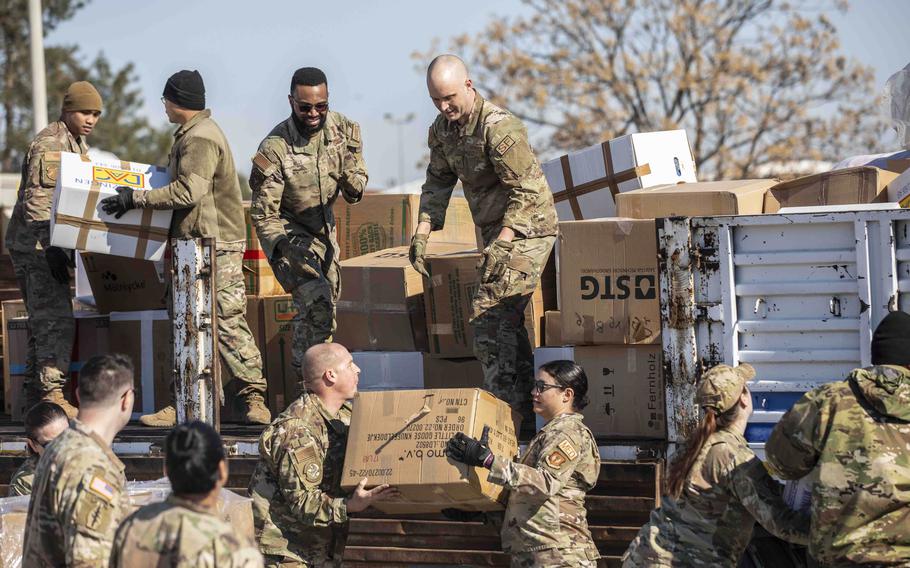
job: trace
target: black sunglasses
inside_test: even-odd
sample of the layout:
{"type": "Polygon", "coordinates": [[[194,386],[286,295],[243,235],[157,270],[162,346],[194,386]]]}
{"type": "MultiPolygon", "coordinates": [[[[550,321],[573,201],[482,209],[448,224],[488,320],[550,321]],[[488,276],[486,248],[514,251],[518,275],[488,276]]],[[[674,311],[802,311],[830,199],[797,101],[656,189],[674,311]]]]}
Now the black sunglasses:
{"type": "Polygon", "coordinates": [[[315,108],[318,113],[322,114],[328,111],[329,106],[329,102],[322,102],[314,104],[300,102],[292,98],[299,111],[303,113],[308,113],[315,108]]]}
{"type": "Polygon", "coordinates": [[[557,388],[563,390],[568,388],[557,384],[549,384],[539,380],[535,380],[533,384],[532,392],[544,393],[548,390],[553,388],[557,388]]]}

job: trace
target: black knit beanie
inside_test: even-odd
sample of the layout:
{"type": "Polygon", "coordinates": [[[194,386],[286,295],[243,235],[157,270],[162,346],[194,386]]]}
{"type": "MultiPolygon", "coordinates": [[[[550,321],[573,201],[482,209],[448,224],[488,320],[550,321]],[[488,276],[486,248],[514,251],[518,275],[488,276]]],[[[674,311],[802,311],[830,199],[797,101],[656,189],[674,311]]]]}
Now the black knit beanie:
{"type": "Polygon", "coordinates": [[[163,92],[163,96],[170,101],[180,106],[189,110],[205,110],[205,89],[202,77],[198,71],[181,70],[170,77],[167,81],[163,92]]]}
{"type": "Polygon", "coordinates": [[[871,347],[871,360],[873,365],[895,365],[910,366],[910,314],[900,311],[890,313],[883,319],[874,332],[871,347]]]}

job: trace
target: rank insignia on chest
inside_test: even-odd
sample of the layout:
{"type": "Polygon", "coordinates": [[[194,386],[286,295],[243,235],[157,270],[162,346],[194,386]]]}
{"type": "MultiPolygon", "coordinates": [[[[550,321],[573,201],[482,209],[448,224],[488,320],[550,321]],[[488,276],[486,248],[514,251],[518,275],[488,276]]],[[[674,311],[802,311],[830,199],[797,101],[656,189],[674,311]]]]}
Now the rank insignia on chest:
{"type": "Polygon", "coordinates": [[[313,482],[318,481],[320,476],[321,470],[320,466],[314,462],[310,462],[305,468],[304,472],[306,477],[308,481],[313,482]]]}
{"type": "Polygon", "coordinates": [[[562,465],[569,461],[565,454],[560,450],[558,449],[551,452],[545,459],[546,464],[550,467],[554,469],[560,469],[562,465]]]}
{"type": "Polygon", "coordinates": [[[515,144],[515,140],[508,134],[496,147],[496,151],[499,155],[503,155],[515,144]]]}

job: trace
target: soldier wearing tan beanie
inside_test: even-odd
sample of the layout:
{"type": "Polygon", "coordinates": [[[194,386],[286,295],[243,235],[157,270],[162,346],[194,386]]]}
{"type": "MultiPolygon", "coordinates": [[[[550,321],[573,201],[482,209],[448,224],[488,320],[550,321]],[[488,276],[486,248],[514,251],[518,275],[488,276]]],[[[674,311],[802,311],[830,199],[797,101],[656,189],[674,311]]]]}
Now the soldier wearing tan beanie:
{"type": "Polygon", "coordinates": [[[29,318],[28,326],[35,344],[30,350],[26,367],[25,392],[25,410],[41,400],[48,400],[60,405],[71,418],[77,411],[64,397],[63,390],[68,376],[75,326],[73,319],[69,269],[73,266],[72,251],[50,246],[49,224],[51,204],[58,175],[61,151],[84,154],[89,150],[84,138],[91,134],[101,115],[102,97],[90,82],[78,81],[69,86],[63,98],[60,118],[43,129],[29,145],[23,163],[18,195],[7,232],[6,242],[29,318]]]}

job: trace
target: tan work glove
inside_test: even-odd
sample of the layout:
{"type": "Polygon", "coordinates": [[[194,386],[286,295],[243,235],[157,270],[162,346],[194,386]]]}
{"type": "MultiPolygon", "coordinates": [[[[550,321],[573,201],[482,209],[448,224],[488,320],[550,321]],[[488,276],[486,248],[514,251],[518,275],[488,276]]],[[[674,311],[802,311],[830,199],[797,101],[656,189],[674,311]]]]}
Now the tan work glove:
{"type": "Polygon", "coordinates": [[[428,235],[424,234],[415,234],[412,238],[409,253],[409,259],[411,264],[416,271],[425,277],[429,277],[425,261],[426,249],[428,241],[428,235]]]}
{"type": "Polygon", "coordinates": [[[486,248],[480,270],[481,284],[488,284],[499,281],[504,275],[512,256],[512,252],[515,246],[512,242],[496,239],[486,248]]]}

